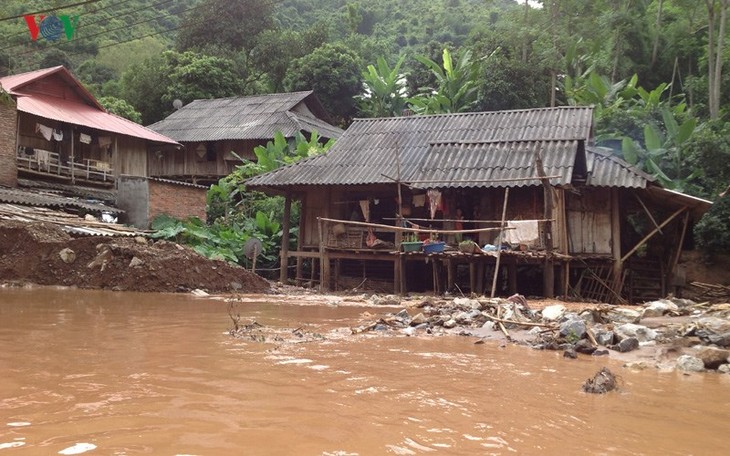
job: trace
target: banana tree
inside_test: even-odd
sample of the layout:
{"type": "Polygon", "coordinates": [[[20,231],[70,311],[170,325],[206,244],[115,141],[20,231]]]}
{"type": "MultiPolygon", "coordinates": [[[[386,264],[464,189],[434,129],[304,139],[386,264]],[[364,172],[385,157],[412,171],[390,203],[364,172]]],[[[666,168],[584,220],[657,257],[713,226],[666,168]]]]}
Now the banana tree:
{"type": "Polygon", "coordinates": [[[377,67],[373,65],[368,65],[367,70],[362,74],[365,93],[356,97],[360,111],[364,114],[371,117],[396,117],[402,115],[406,105],[407,92],[405,75],[401,73],[401,68],[406,56],[402,56],[391,69],[384,57],[377,58],[377,67]]]}

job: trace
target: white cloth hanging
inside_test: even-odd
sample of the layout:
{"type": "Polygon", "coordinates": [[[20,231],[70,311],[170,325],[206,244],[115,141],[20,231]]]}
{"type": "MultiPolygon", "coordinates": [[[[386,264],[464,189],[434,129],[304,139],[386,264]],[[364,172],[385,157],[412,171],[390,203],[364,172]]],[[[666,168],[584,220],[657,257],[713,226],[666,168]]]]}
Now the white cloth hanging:
{"type": "Polygon", "coordinates": [[[359,202],[361,210],[363,214],[364,220],[369,223],[369,215],[370,217],[369,208],[369,200],[360,200],[359,202]]]}
{"type": "Polygon", "coordinates": [[[79,136],[79,141],[82,143],[86,144],[90,144],[91,142],[91,136],[86,134],[80,133],[79,136]]]}
{"type": "Polygon", "coordinates": [[[63,140],[63,131],[60,129],[54,129],[53,132],[53,138],[55,141],[59,141],[59,142],[63,140]]]}
{"type": "Polygon", "coordinates": [[[52,137],[53,133],[53,129],[42,124],[36,122],[36,126],[35,130],[36,132],[40,132],[43,137],[48,141],[50,141],[52,137]]]}
{"type": "Polygon", "coordinates": [[[428,189],[427,193],[429,201],[429,204],[431,219],[435,219],[436,212],[441,206],[441,192],[436,189],[428,189]]]}

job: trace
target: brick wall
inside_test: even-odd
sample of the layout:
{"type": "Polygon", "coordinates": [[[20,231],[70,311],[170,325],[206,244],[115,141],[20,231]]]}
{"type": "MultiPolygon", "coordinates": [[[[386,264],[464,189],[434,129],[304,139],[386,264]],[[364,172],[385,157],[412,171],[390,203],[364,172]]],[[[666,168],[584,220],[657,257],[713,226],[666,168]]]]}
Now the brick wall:
{"type": "Polygon", "coordinates": [[[17,117],[15,105],[0,99],[0,185],[4,186],[13,187],[17,187],[16,142],[16,125],[17,117]]]}
{"type": "Polygon", "coordinates": [[[184,219],[193,216],[200,218],[202,220],[206,220],[206,198],[207,188],[168,182],[162,182],[158,180],[149,179],[148,183],[149,187],[149,221],[151,222],[158,215],[165,214],[180,219],[184,219]]]}

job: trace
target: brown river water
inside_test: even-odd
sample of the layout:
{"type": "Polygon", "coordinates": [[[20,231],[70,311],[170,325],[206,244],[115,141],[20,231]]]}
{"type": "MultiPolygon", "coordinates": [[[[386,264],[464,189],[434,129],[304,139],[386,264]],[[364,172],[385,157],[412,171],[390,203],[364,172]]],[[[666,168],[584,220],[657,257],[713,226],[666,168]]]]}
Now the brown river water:
{"type": "Polygon", "coordinates": [[[386,309],[370,307],[284,304],[262,301],[239,304],[242,321],[254,321],[287,333],[299,327],[325,335],[325,341],[273,344],[232,338],[227,332],[231,325],[225,302],[170,294],[139,294],[45,288],[22,289],[0,288],[0,454],[207,455],[380,455],[446,454],[461,455],[514,454],[566,455],[582,453],[598,455],[675,454],[714,455],[730,454],[730,376],[630,371],[611,359],[583,357],[577,360],[562,359],[561,354],[490,342],[475,345],[472,337],[416,337],[348,334],[362,312],[378,314],[386,309]],[[622,376],[622,390],[601,396],[581,393],[581,384],[605,365],[622,376]]]}

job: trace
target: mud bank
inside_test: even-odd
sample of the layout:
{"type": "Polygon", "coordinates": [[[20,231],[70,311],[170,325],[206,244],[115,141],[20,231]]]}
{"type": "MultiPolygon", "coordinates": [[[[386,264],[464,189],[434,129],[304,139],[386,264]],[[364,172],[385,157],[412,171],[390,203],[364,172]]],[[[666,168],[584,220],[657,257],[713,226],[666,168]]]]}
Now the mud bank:
{"type": "Polygon", "coordinates": [[[259,276],[241,268],[222,261],[209,260],[189,248],[172,242],[151,240],[141,237],[104,237],[96,236],[73,238],[56,225],[41,223],[27,223],[12,221],[0,221],[0,282],[11,283],[32,283],[42,285],[56,285],[125,291],[164,292],[186,292],[197,288],[213,293],[239,292],[246,293],[264,293],[269,291],[270,284],[259,276]]]}

